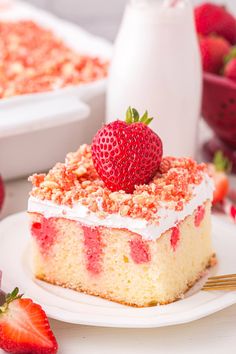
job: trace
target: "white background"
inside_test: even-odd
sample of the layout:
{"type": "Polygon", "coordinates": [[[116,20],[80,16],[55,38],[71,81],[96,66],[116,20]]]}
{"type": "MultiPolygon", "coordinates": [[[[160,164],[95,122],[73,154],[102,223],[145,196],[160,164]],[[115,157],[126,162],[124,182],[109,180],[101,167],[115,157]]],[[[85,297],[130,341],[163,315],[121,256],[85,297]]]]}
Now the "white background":
{"type": "MultiPolygon", "coordinates": [[[[114,39],[120,22],[124,7],[128,0],[26,0],[29,2],[42,7],[50,11],[63,18],[69,19],[69,20],[79,24],[91,32],[108,38],[112,40],[114,39]]],[[[236,12],[236,0],[210,0],[208,1],[226,5],[236,12]]],[[[201,3],[207,0],[192,0],[193,4],[201,3]]],[[[161,0],[153,0],[156,1],[163,1],[161,0]]]]}

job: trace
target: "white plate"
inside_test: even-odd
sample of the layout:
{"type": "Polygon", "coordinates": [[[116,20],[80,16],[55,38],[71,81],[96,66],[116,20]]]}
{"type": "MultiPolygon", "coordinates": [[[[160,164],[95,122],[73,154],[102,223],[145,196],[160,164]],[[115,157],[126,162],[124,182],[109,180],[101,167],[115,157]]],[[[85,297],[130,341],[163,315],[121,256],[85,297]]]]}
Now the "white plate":
{"type": "MultiPolygon", "coordinates": [[[[232,292],[217,291],[213,292],[206,292],[200,291],[191,296],[189,296],[172,304],[139,309],[121,305],[88,295],[65,289],[34,280],[30,268],[29,236],[27,216],[26,213],[18,213],[7,218],[0,223],[0,268],[3,272],[3,290],[10,292],[16,285],[28,297],[41,304],[49,317],[66,322],[89,325],[116,327],[128,327],[133,328],[158,327],[183,323],[192,321],[216,312],[235,303],[236,303],[236,291],[232,292]]],[[[214,246],[219,262],[217,273],[222,274],[236,272],[236,260],[235,256],[236,242],[236,227],[222,220],[218,217],[213,217],[213,236],[214,246]]]]}

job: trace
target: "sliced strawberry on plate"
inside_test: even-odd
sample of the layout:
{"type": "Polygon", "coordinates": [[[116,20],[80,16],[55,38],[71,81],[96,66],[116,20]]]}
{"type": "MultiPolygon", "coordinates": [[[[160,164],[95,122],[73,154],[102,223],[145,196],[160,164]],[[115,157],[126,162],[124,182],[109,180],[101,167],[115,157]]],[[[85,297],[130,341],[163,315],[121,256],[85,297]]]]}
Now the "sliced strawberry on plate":
{"type": "Polygon", "coordinates": [[[8,353],[21,354],[53,354],[57,353],[58,346],[56,340],[52,331],[45,313],[42,309],[40,305],[33,303],[32,299],[24,298],[18,294],[18,287],[12,293],[7,295],[5,303],[0,308],[0,347],[8,353]]]}
{"type": "Polygon", "coordinates": [[[132,193],[136,185],[145,184],[149,182],[158,170],[162,157],[162,142],[158,135],[147,126],[153,120],[148,115],[147,110],[141,118],[135,108],[128,108],[126,115],[126,121],[117,120],[102,127],[95,136],[92,143],[92,156],[94,165],[99,175],[109,189],[113,191],[123,190],[127,193],[132,193]]]}

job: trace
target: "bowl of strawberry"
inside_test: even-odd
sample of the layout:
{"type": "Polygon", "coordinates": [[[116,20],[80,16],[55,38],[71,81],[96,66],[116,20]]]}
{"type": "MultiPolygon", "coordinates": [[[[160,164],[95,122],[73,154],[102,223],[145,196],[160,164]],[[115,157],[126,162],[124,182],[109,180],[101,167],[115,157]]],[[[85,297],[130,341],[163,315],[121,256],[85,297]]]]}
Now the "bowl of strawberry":
{"type": "Polygon", "coordinates": [[[214,132],[215,137],[204,145],[204,149],[211,158],[217,150],[222,150],[227,157],[232,161],[234,171],[236,171],[236,18],[224,6],[220,6],[212,3],[205,3],[196,7],[194,11],[196,28],[198,34],[203,70],[203,86],[202,109],[202,115],[204,119],[214,132]]]}

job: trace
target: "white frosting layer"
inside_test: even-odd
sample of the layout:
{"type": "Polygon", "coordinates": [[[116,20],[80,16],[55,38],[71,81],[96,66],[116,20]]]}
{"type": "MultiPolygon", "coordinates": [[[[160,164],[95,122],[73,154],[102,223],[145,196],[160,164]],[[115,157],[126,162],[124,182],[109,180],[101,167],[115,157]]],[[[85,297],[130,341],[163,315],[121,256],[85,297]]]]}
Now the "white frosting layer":
{"type": "Polygon", "coordinates": [[[129,217],[124,217],[119,214],[110,214],[102,219],[98,217],[96,213],[91,212],[87,207],[82,205],[79,203],[75,204],[72,208],[67,206],[59,205],[50,201],[45,200],[41,200],[31,196],[28,203],[28,212],[35,212],[43,214],[45,218],[56,217],[60,217],[78,221],[90,226],[102,226],[116,228],[126,229],[139,234],[145,239],[152,240],[159,238],[163,233],[174,226],[186,217],[192,214],[197,207],[201,205],[206,201],[212,199],[214,187],[212,179],[207,174],[200,185],[193,185],[189,187],[193,189],[193,197],[185,206],[182,211],[176,211],[168,208],[168,203],[163,202],[161,207],[158,211],[158,216],[160,216],[159,224],[150,224],[144,219],[136,219],[129,217]]]}

